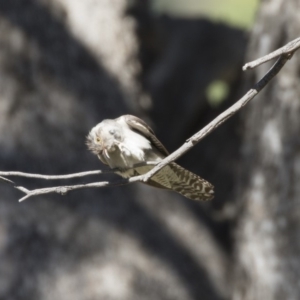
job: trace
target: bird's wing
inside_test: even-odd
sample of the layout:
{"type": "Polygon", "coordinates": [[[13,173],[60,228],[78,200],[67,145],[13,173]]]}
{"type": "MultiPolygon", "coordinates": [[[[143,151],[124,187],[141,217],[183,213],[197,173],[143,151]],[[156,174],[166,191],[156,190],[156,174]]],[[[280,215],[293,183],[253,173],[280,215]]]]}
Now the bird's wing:
{"type": "Polygon", "coordinates": [[[160,152],[164,155],[168,156],[170,154],[167,150],[163,145],[158,139],[153,131],[144,121],[139,118],[132,115],[126,115],[124,116],[123,116],[125,121],[130,128],[135,131],[149,139],[151,142],[157,149],[160,152]]]}

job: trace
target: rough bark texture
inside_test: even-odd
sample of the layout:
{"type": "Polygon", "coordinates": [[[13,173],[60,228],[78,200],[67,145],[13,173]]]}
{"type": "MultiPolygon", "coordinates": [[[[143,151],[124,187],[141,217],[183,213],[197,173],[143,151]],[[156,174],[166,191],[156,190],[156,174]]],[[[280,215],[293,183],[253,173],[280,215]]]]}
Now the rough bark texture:
{"type": "MultiPolygon", "coordinates": [[[[299,138],[300,122],[300,94],[299,83],[300,53],[297,52],[275,79],[247,108],[243,116],[245,121],[242,157],[240,187],[238,197],[241,208],[236,238],[237,244],[236,252],[237,270],[233,299],[237,300],[280,299],[300,299],[300,287],[299,283],[300,269],[299,217],[300,213],[299,205],[300,193],[299,185],[300,179],[300,142],[299,138]]],[[[259,14],[251,36],[248,60],[252,60],[270,52],[299,36],[300,24],[299,13],[299,1],[272,0],[262,2],[259,14]]],[[[254,72],[251,82],[257,81],[269,66],[258,67],[254,72]]]]}
{"type": "MultiPolygon", "coordinates": [[[[223,107],[213,110],[206,104],[205,91],[207,85],[215,79],[225,79],[232,86],[238,85],[239,71],[245,47],[245,39],[242,32],[204,21],[152,17],[147,8],[146,1],[137,2],[128,16],[128,3],[124,0],[87,0],[83,1],[63,0],[0,0],[0,169],[56,174],[98,169],[103,166],[85,148],[85,137],[89,129],[104,118],[113,118],[125,113],[131,113],[151,117],[160,139],[173,149],[220,111],[223,107]]],[[[230,202],[233,194],[233,183],[239,139],[236,130],[238,119],[234,119],[186,156],[182,163],[218,186],[216,199],[211,205],[191,202],[175,194],[141,185],[75,192],[65,196],[51,195],[30,200],[22,204],[17,203],[19,194],[1,183],[0,220],[0,299],[12,300],[83,299],[173,299],[227,299],[230,293],[230,270],[232,242],[230,232],[231,222],[223,212],[226,202],[230,202]]],[[[47,185],[43,181],[17,179],[18,183],[33,187],[47,185]]]]}

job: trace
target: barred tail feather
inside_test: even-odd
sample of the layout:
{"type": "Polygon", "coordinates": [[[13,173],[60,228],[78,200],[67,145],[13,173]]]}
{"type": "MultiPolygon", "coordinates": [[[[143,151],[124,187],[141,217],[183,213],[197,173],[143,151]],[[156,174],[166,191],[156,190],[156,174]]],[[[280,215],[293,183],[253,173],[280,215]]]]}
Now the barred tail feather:
{"type": "Polygon", "coordinates": [[[193,200],[200,200],[205,201],[213,199],[214,195],[213,185],[207,181],[195,174],[183,168],[175,163],[171,163],[169,166],[176,175],[179,180],[171,181],[172,186],[172,190],[173,190],[186,197],[193,200]]]}
{"type": "MultiPolygon", "coordinates": [[[[171,163],[163,168],[148,181],[147,184],[155,187],[172,190],[190,199],[195,200],[200,200],[205,201],[213,199],[214,195],[213,185],[207,181],[195,174],[187,170],[175,163],[171,163]]],[[[137,168],[138,174],[144,174],[152,168],[150,167],[137,168]]]]}

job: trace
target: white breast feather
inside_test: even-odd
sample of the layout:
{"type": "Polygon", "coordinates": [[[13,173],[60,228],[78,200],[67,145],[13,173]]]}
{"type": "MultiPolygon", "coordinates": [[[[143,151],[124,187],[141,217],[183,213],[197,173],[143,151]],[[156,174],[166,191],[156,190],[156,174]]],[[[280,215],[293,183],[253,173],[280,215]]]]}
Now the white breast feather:
{"type": "Polygon", "coordinates": [[[156,161],[161,160],[160,156],[156,155],[156,151],[148,151],[153,149],[150,141],[142,135],[132,130],[124,120],[123,118],[119,118],[117,122],[122,126],[123,136],[125,137],[118,145],[119,151],[114,154],[114,159],[115,167],[130,168],[139,163],[143,163],[150,159],[152,161],[156,161]]]}
{"type": "Polygon", "coordinates": [[[126,137],[122,143],[126,149],[124,153],[126,156],[130,156],[140,162],[144,162],[145,160],[145,150],[151,150],[151,144],[149,140],[137,133],[129,129],[125,128],[126,133],[125,135],[126,137]]]}

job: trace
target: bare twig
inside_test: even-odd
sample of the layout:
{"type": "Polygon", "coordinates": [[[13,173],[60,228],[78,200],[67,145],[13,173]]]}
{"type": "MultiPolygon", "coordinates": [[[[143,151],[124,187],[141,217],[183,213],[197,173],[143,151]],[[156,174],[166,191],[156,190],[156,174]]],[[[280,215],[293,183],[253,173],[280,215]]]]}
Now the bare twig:
{"type": "Polygon", "coordinates": [[[25,194],[26,196],[22,197],[19,201],[20,202],[24,201],[30,197],[40,195],[52,193],[57,193],[63,195],[64,195],[68,192],[74,190],[88,188],[96,188],[103,187],[109,185],[109,182],[96,182],[94,183],[82,184],[76,185],[64,186],[60,186],[44,188],[29,190],[23,187],[19,186],[15,186],[15,188],[19,190],[25,194]]]}
{"type": "MultiPolygon", "coordinates": [[[[64,175],[47,175],[18,172],[11,171],[9,172],[0,172],[0,180],[4,180],[3,181],[14,186],[14,188],[22,192],[27,195],[18,200],[21,202],[31,197],[39,195],[53,193],[57,193],[63,195],[70,191],[79,189],[92,188],[96,188],[108,186],[115,186],[122,185],[135,182],[137,181],[141,181],[141,176],[136,176],[128,179],[120,180],[116,182],[106,182],[108,181],[90,183],[86,184],[71,185],[67,186],[61,186],[42,188],[31,190],[29,190],[21,186],[17,186],[14,182],[2,176],[17,176],[29,178],[34,178],[50,180],[65,179],[70,179],[74,178],[107,173],[114,173],[120,170],[118,169],[112,169],[110,170],[100,170],[83,172],[64,175]]],[[[149,161],[144,163],[139,163],[134,166],[134,168],[148,165],[155,166],[157,163],[149,161]]]]}
{"type": "Polygon", "coordinates": [[[0,180],[1,180],[9,184],[14,184],[12,185],[16,184],[12,181],[4,177],[0,176],[0,180]]]}
{"type": "Polygon", "coordinates": [[[272,67],[266,75],[250,90],[239,100],[229,108],[217,117],[202,129],[190,138],[179,148],[163,160],[157,164],[154,168],[144,175],[143,182],[146,182],[162,168],[171,162],[177,159],[189,150],[202,139],[213,131],[243,107],[259,93],[267,84],[281,69],[285,64],[290,57],[291,53],[287,55],[282,55],[272,67]]]}
{"type": "Polygon", "coordinates": [[[258,59],[251,62],[246,63],[243,67],[244,72],[245,71],[249,69],[252,69],[264,63],[282,55],[287,54],[293,54],[296,50],[300,48],[300,37],[290,42],[281,48],[278,49],[273,52],[266,55],[258,59]]]}
{"type": "Polygon", "coordinates": [[[68,174],[64,175],[45,175],[39,174],[27,173],[15,171],[11,171],[3,172],[5,171],[0,171],[0,176],[7,176],[5,177],[16,176],[30,178],[35,178],[49,180],[69,179],[87,176],[108,173],[112,173],[115,171],[113,170],[97,170],[93,171],[89,171],[77,173],[68,174]]]}
{"type": "MultiPolygon", "coordinates": [[[[135,182],[146,182],[160,170],[167,165],[177,159],[189,150],[202,139],[213,131],[243,107],[257,95],[278,73],[285,64],[292,56],[295,51],[300,48],[300,38],[299,38],[274,52],[258,60],[245,65],[246,69],[254,67],[275,57],[280,56],[278,60],[264,77],[237,102],[217,117],[202,129],[190,138],[179,148],[152,168],[148,173],[115,182],[107,182],[107,181],[84,184],[51,187],[29,190],[20,186],[15,186],[15,183],[3,177],[4,176],[19,176],[32,178],[51,179],[66,179],[91,175],[101,174],[107,171],[91,171],[65,175],[48,175],[32,174],[20,172],[0,172],[0,178],[8,183],[13,184],[15,188],[19,190],[26,195],[18,201],[22,201],[31,197],[44,194],[54,193],[65,194],[70,191],[78,189],[91,188],[96,188],[110,186],[122,185],[135,182]]],[[[112,173],[118,170],[111,170],[112,173]]],[[[149,165],[154,165],[150,161],[149,165]]]]}
{"type": "Polygon", "coordinates": [[[27,195],[18,200],[20,202],[24,201],[30,197],[45,194],[53,193],[57,193],[63,195],[70,191],[81,189],[90,188],[96,188],[114,186],[118,186],[139,181],[142,181],[143,177],[143,175],[139,175],[139,176],[132,177],[127,179],[120,180],[116,182],[110,182],[106,181],[100,182],[95,182],[86,184],[82,184],[65,186],[61,186],[42,188],[31,190],[29,190],[21,186],[13,186],[17,189],[27,195]]]}
{"type": "MultiPolygon", "coordinates": [[[[0,179],[1,179],[5,181],[13,182],[5,178],[1,176],[11,177],[9,176],[15,176],[29,178],[34,178],[48,180],[52,180],[69,179],[78,178],[87,176],[103,174],[114,173],[118,172],[119,171],[118,167],[113,169],[101,170],[88,171],[82,172],[63,175],[48,175],[40,174],[28,173],[16,171],[0,171],[0,179]]],[[[139,163],[134,165],[133,169],[139,167],[153,165],[151,166],[158,164],[154,162],[149,161],[151,162],[147,162],[139,163]]]]}

